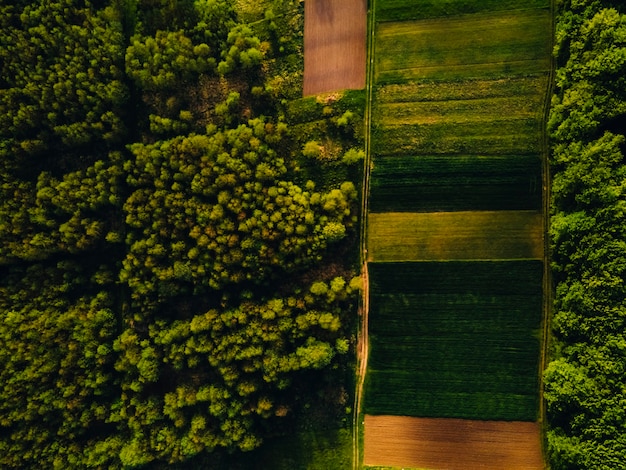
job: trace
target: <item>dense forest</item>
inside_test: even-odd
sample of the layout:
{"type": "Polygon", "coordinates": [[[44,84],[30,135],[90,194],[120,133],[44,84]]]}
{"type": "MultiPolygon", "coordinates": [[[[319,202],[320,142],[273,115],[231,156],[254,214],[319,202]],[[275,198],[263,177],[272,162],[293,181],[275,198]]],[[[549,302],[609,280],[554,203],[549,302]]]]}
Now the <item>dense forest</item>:
{"type": "Polygon", "coordinates": [[[549,124],[552,142],[551,246],[556,293],[553,318],[552,360],[545,373],[545,394],[548,423],[547,443],[550,462],[553,470],[594,469],[626,469],[626,223],[626,163],[624,159],[626,136],[626,8],[622,1],[598,0],[561,0],[557,6],[555,46],[556,64],[555,88],[549,124]]]}
{"type": "Polygon", "coordinates": [[[218,468],[222,456],[257,449],[267,437],[296,431],[306,413],[322,422],[346,420],[353,356],[356,306],[358,297],[357,244],[359,162],[363,157],[363,93],[359,91],[302,99],[302,3],[296,0],[241,2],[229,0],[6,0],[0,7],[0,364],[0,468],[172,468],[176,465],[218,468]]]}

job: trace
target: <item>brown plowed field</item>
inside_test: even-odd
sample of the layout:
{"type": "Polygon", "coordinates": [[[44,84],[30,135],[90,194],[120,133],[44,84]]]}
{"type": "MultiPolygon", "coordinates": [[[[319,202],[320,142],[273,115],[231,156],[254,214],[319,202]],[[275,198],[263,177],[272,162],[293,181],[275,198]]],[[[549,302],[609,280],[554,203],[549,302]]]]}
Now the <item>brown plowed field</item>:
{"type": "Polygon", "coordinates": [[[471,420],[366,415],[364,433],[364,464],[370,466],[389,466],[422,468],[436,470],[544,470],[541,450],[540,424],[528,422],[475,421],[471,420]]]}
{"type": "Polygon", "coordinates": [[[367,0],[305,0],[304,53],[304,81],[303,90],[305,96],[344,89],[359,89],[365,87],[366,61],[367,0]]]}

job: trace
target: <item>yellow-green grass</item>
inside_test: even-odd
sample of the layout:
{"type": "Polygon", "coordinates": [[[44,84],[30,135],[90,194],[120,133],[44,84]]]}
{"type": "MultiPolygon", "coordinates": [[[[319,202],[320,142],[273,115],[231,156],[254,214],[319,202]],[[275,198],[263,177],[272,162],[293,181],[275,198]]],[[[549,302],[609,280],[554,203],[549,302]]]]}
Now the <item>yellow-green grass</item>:
{"type": "Polygon", "coordinates": [[[435,260],[539,259],[543,258],[543,224],[541,211],[460,211],[458,212],[438,212],[422,213],[400,212],[370,213],[368,219],[367,246],[368,260],[375,262],[435,260]]]}
{"type": "Polygon", "coordinates": [[[421,155],[417,156],[390,156],[375,159],[371,169],[369,206],[370,212],[422,212],[488,210],[538,210],[542,207],[541,178],[542,165],[539,155],[509,155],[495,156],[473,155],[421,155]]]}
{"type": "Polygon", "coordinates": [[[538,8],[547,8],[551,5],[549,0],[422,0],[418,2],[414,0],[378,0],[375,4],[377,21],[393,21],[424,18],[430,18],[488,11],[509,10],[538,8]]]}
{"type": "Polygon", "coordinates": [[[370,414],[467,418],[472,419],[533,421],[537,418],[538,400],[538,366],[542,304],[542,262],[538,260],[474,261],[370,263],[370,312],[369,316],[370,344],[365,399],[365,413],[370,414]]]}
{"type": "Polygon", "coordinates": [[[518,96],[530,96],[532,100],[533,95],[545,95],[548,79],[548,74],[540,74],[535,76],[513,77],[494,79],[481,79],[446,82],[410,82],[399,84],[389,84],[377,86],[375,98],[377,104],[422,101],[466,100],[518,96]]]}
{"type": "Polygon", "coordinates": [[[505,117],[512,120],[521,119],[542,119],[542,111],[543,95],[535,94],[531,95],[519,95],[499,97],[479,98],[450,100],[383,103],[375,107],[373,119],[387,126],[403,124],[431,124],[444,122],[449,123],[463,123],[467,122],[484,123],[505,117]]]}
{"type": "Polygon", "coordinates": [[[476,78],[496,78],[500,76],[527,75],[550,70],[550,43],[545,39],[550,37],[551,25],[549,10],[537,9],[534,10],[494,12],[448,18],[378,24],[376,33],[375,56],[375,79],[377,83],[394,83],[426,79],[442,81],[476,78]]]}
{"type": "Polygon", "coordinates": [[[510,118],[505,115],[497,115],[484,122],[463,122],[459,123],[442,121],[430,124],[396,125],[374,124],[371,131],[373,141],[372,150],[375,157],[390,155],[447,154],[519,155],[538,154],[541,150],[542,123],[537,118],[510,118]]]}

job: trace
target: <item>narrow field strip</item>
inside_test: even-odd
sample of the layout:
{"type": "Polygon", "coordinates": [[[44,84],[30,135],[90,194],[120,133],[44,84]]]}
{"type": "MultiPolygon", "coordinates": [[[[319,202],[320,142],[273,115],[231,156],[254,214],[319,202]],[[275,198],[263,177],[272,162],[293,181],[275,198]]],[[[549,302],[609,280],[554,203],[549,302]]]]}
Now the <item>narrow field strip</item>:
{"type": "Polygon", "coordinates": [[[399,416],[372,416],[366,415],[364,436],[365,444],[364,464],[370,466],[384,465],[388,466],[456,470],[472,470],[476,469],[493,470],[544,470],[541,453],[541,438],[539,425],[535,423],[518,422],[478,421],[451,419],[412,418],[399,416]]]}
{"type": "Polygon", "coordinates": [[[378,25],[376,53],[376,78],[379,83],[399,78],[404,80],[432,78],[438,80],[450,79],[452,74],[457,74],[456,78],[484,76],[491,78],[499,71],[509,75],[512,68],[522,72],[524,63],[529,73],[549,69],[549,45],[545,42],[546,32],[552,27],[549,12],[543,10],[513,11],[409,22],[383,23],[378,25]],[[402,71],[402,77],[394,76],[394,71],[402,71]],[[541,67],[530,65],[532,61],[537,62],[541,67]]]}
{"type": "Polygon", "coordinates": [[[525,9],[548,8],[550,4],[549,0],[484,0],[478,1],[456,0],[421,0],[417,2],[406,0],[386,0],[376,3],[376,13],[378,21],[400,21],[414,19],[433,18],[454,15],[458,15],[488,11],[519,10],[525,9]]]}
{"type": "Polygon", "coordinates": [[[541,150],[541,128],[537,119],[508,119],[503,116],[487,122],[443,123],[438,123],[426,125],[407,125],[385,126],[384,124],[373,127],[372,132],[375,138],[372,149],[377,157],[392,155],[447,154],[475,154],[494,155],[539,154],[541,150]]]}
{"type": "MultiPolygon", "coordinates": [[[[428,81],[462,81],[479,79],[491,77],[498,78],[519,75],[534,75],[547,72],[551,63],[549,57],[540,59],[528,59],[492,62],[482,62],[451,65],[424,65],[417,67],[396,68],[382,72],[378,79],[379,84],[395,84],[417,80],[428,81]]],[[[432,64],[438,64],[434,60],[432,64]]]]}
{"type": "Polygon", "coordinates": [[[374,119],[387,125],[408,124],[431,124],[439,122],[455,123],[472,122],[481,122],[485,123],[497,119],[502,119],[502,115],[509,119],[531,118],[538,120],[542,119],[541,108],[543,100],[541,96],[531,95],[513,96],[433,101],[426,101],[385,103],[377,106],[374,111],[374,119]]]}
{"type": "Polygon", "coordinates": [[[371,212],[413,212],[515,210],[540,210],[542,201],[541,190],[541,174],[542,164],[539,155],[510,155],[496,156],[474,155],[423,155],[421,156],[388,156],[376,159],[371,172],[369,208],[371,212]]]}
{"type": "Polygon", "coordinates": [[[439,212],[421,213],[399,212],[370,213],[368,235],[368,261],[372,262],[471,259],[543,259],[543,221],[541,211],[460,211],[458,212],[439,212]]]}
{"type": "Polygon", "coordinates": [[[542,261],[537,260],[492,260],[488,261],[448,261],[376,263],[369,263],[369,283],[371,295],[388,294],[448,294],[471,293],[475,295],[537,295],[542,295],[541,280],[543,273],[542,261]]]}
{"type": "Polygon", "coordinates": [[[359,89],[365,87],[366,62],[367,0],[343,0],[339,2],[329,2],[325,0],[307,0],[305,4],[304,45],[304,77],[303,92],[305,96],[344,89],[359,89]]]}
{"type": "Polygon", "coordinates": [[[545,91],[548,78],[547,74],[540,74],[536,76],[512,77],[497,79],[469,80],[449,82],[411,82],[407,83],[382,85],[377,87],[375,96],[377,104],[406,102],[405,103],[425,101],[464,100],[507,97],[517,97],[522,96],[538,99],[545,91]]]}

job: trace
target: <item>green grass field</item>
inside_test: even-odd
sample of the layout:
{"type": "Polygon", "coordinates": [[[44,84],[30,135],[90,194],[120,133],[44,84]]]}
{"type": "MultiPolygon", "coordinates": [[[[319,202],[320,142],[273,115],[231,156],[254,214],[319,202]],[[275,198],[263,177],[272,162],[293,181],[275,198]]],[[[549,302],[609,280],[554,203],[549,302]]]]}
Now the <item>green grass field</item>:
{"type": "Polygon", "coordinates": [[[520,210],[539,209],[541,205],[541,161],[539,155],[445,155],[389,156],[376,159],[371,171],[370,190],[370,212],[414,212],[476,210],[520,210]]]}
{"type": "Polygon", "coordinates": [[[540,211],[472,211],[470,212],[439,212],[417,213],[396,212],[374,213],[369,214],[367,242],[368,250],[368,260],[376,262],[404,261],[443,260],[532,259],[541,259],[543,255],[543,219],[540,211]]]}
{"type": "Polygon", "coordinates": [[[400,83],[412,80],[428,80],[445,81],[476,78],[490,78],[509,77],[513,75],[527,75],[548,71],[550,67],[550,45],[546,38],[551,30],[551,18],[548,10],[526,10],[511,12],[492,12],[481,14],[439,19],[388,23],[381,23],[376,27],[375,78],[377,83],[400,83]]]}
{"type": "Polygon", "coordinates": [[[515,420],[535,420],[537,411],[538,386],[539,329],[541,325],[542,279],[542,261],[520,260],[516,261],[389,263],[370,263],[371,308],[370,313],[370,355],[366,389],[365,412],[371,414],[391,414],[420,416],[515,420]]]}
{"type": "Polygon", "coordinates": [[[488,11],[516,10],[540,8],[548,8],[550,4],[549,0],[483,0],[479,1],[473,0],[421,0],[417,2],[413,0],[377,0],[376,5],[376,18],[378,22],[442,17],[452,15],[467,14],[488,11]]]}

